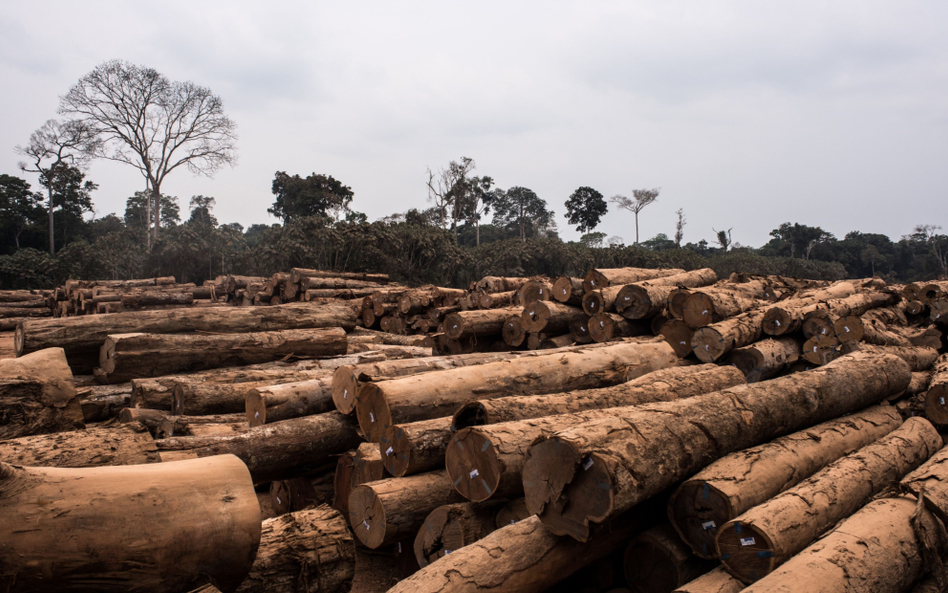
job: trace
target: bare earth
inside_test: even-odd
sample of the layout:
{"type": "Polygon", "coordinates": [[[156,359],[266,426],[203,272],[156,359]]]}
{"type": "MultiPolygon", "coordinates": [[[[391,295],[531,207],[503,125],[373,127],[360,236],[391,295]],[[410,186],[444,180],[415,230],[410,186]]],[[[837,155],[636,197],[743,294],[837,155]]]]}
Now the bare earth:
{"type": "Polygon", "coordinates": [[[14,347],[14,332],[10,331],[8,332],[0,332],[0,359],[7,358],[15,358],[14,347]]]}

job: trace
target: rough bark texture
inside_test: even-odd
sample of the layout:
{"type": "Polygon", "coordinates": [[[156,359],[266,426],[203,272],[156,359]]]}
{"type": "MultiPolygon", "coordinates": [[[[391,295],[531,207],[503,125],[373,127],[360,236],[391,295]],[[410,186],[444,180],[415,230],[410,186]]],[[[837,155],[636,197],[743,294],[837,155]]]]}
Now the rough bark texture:
{"type": "Polygon", "coordinates": [[[496,515],[506,501],[479,504],[469,503],[458,503],[440,506],[432,511],[425,519],[414,540],[414,552],[420,568],[423,568],[432,562],[479,540],[496,530],[496,515]]]}
{"type": "Polygon", "coordinates": [[[357,414],[359,424],[368,440],[377,442],[389,426],[450,415],[465,401],[478,398],[483,399],[514,394],[536,394],[573,389],[592,388],[620,383],[660,368],[669,367],[677,358],[666,342],[623,342],[601,347],[554,353],[429,373],[363,385],[360,387],[357,414]]]}
{"type": "Polygon", "coordinates": [[[743,313],[720,322],[705,326],[695,331],[691,343],[695,355],[703,362],[714,362],[720,359],[732,349],[749,345],[759,340],[762,336],[761,323],[765,314],[765,309],[761,308],[743,313]]]}
{"type": "Polygon", "coordinates": [[[901,416],[891,406],[878,406],[776,439],[769,443],[734,453],[721,458],[684,482],[670,498],[669,517],[681,536],[700,557],[716,558],[715,538],[725,523],[802,481],[826,465],[886,435],[901,425],[901,416]]]}
{"type": "Polygon", "coordinates": [[[518,314],[522,311],[522,307],[504,307],[504,308],[461,311],[447,315],[444,321],[444,331],[447,336],[453,339],[458,339],[482,336],[491,336],[500,334],[504,322],[509,315],[518,314]]]}
{"type": "Polygon", "coordinates": [[[765,576],[799,552],[840,521],[855,512],[881,491],[897,484],[905,474],[917,468],[942,447],[942,438],[929,422],[921,418],[910,418],[901,427],[872,443],[836,461],[790,489],[761,504],[750,509],[721,527],[716,539],[718,555],[732,575],[749,584],[765,576]]]}
{"type": "Polygon", "coordinates": [[[683,543],[671,525],[666,523],[649,529],[632,539],[624,551],[623,561],[625,578],[632,589],[642,593],[666,593],[709,571],[714,566],[712,562],[695,557],[687,545],[683,543]]]}
{"type": "Polygon", "coordinates": [[[331,394],[332,377],[326,377],[296,382],[252,388],[246,391],[244,409],[249,426],[253,426],[332,411],[334,407],[331,394]]]}
{"type": "Polygon", "coordinates": [[[530,304],[525,305],[521,314],[521,326],[528,332],[539,332],[558,333],[567,331],[571,321],[583,313],[580,309],[563,303],[547,301],[537,301],[530,304]]]}
{"type": "Polygon", "coordinates": [[[607,342],[619,337],[629,337],[651,335],[651,323],[645,320],[628,320],[616,313],[609,313],[601,312],[592,316],[588,321],[590,334],[595,342],[607,342]]]}
{"type": "Polygon", "coordinates": [[[352,490],[349,500],[349,522],[357,538],[368,547],[374,549],[414,536],[428,514],[436,507],[447,504],[463,502],[463,498],[453,489],[445,470],[398,478],[391,478],[360,485],[352,490]]]}
{"type": "Polygon", "coordinates": [[[582,298],[585,293],[582,279],[565,276],[561,276],[554,281],[552,290],[554,300],[559,302],[576,306],[581,304],[582,298]]]}
{"type": "Polygon", "coordinates": [[[332,506],[348,517],[349,513],[348,509],[349,497],[354,488],[365,483],[381,480],[385,475],[385,471],[378,445],[374,443],[361,443],[356,450],[346,452],[339,456],[334,475],[333,488],[334,496],[332,506]]]}
{"type": "Polygon", "coordinates": [[[789,365],[799,359],[802,354],[802,343],[797,337],[790,336],[773,339],[761,340],[745,347],[733,349],[727,359],[727,363],[735,366],[743,372],[748,383],[760,381],[774,377],[789,365]]]}
{"type": "Polygon", "coordinates": [[[244,412],[247,391],[255,387],[266,386],[267,382],[255,381],[253,382],[227,383],[205,382],[183,382],[177,383],[173,386],[170,413],[177,415],[189,415],[193,416],[219,414],[232,414],[244,412]]]}
{"type": "MultiPolygon", "coordinates": [[[[763,305],[767,301],[740,290],[731,287],[739,287],[745,285],[728,285],[726,286],[691,293],[682,305],[683,320],[695,329],[700,328],[740,314],[763,305]]],[[[761,284],[759,288],[761,297],[765,287],[761,284]]]]}
{"type": "Polygon", "coordinates": [[[903,478],[900,485],[903,490],[911,493],[922,500],[926,508],[944,523],[948,520],[948,448],[942,448],[939,452],[932,456],[926,463],[903,478]]]}
{"type": "Polygon", "coordinates": [[[633,268],[601,268],[588,271],[583,281],[584,292],[603,289],[611,286],[627,284],[684,273],[684,269],[655,269],[633,268]]]}
{"type": "Polygon", "coordinates": [[[939,357],[933,365],[932,373],[924,403],[926,417],[933,422],[940,425],[948,424],[948,388],[948,353],[939,357]]]}
{"type": "Polygon", "coordinates": [[[583,411],[678,399],[716,391],[744,383],[742,375],[736,368],[705,364],[685,367],[677,366],[653,371],[630,381],[609,387],[543,395],[505,397],[488,400],[477,400],[463,405],[454,415],[453,426],[458,430],[471,426],[502,423],[583,411]]]}
{"type": "Polygon", "coordinates": [[[100,356],[100,367],[96,371],[96,378],[102,382],[117,383],[143,377],[152,377],[177,373],[274,361],[290,355],[317,357],[328,357],[346,354],[347,343],[345,331],[341,328],[326,328],[231,334],[146,334],[142,333],[109,335],[102,345],[100,356]]]}
{"type": "Polygon", "coordinates": [[[881,355],[885,354],[897,356],[908,364],[912,372],[918,372],[928,370],[932,367],[939,356],[938,351],[932,348],[883,346],[878,346],[861,343],[846,343],[841,350],[844,354],[855,352],[861,352],[881,355]]]}
{"type": "Polygon", "coordinates": [[[693,351],[692,342],[695,332],[688,324],[683,321],[676,319],[669,319],[659,328],[659,333],[673,348],[679,358],[684,358],[690,355],[693,351]]]}
{"type": "Polygon", "coordinates": [[[156,441],[159,451],[185,451],[201,457],[230,453],[235,455],[247,464],[255,483],[305,475],[321,468],[331,461],[333,456],[358,446],[362,439],[358,436],[354,420],[335,411],[251,428],[243,433],[231,436],[205,437],[174,437],[156,441]]]}
{"type": "Polygon", "coordinates": [[[766,313],[762,326],[764,333],[776,336],[798,331],[801,327],[806,314],[818,308],[823,301],[835,299],[844,299],[856,293],[856,286],[850,282],[841,282],[831,286],[802,292],[776,306],[770,308],[766,313]]]}
{"type": "Polygon", "coordinates": [[[745,586],[744,583],[730,575],[724,568],[720,566],[682,586],[675,589],[672,593],[738,593],[744,590],[745,586]]]}
{"type": "Polygon", "coordinates": [[[160,462],[154,441],[145,427],[138,424],[124,424],[101,427],[90,427],[82,430],[24,437],[0,441],[0,459],[12,465],[78,468],[111,465],[132,465],[160,462]]]}
{"type": "Polygon", "coordinates": [[[802,347],[802,358],[812,364],[818,366],[826,364],[837,358],[841,354],[840,343],[834,335],[830,334],[824,335],[820,334],[809,338],[805,341],[802,347]]]}
{"type": "Polygon", "coordinates": [[[155,464],[77,469],[16,467],[0,462],[0,514],[10,519],[0,523],[0,587],[5,591],[137,591],[184,592],[209,581],[223,592],[234,591],[250,570],[260,539],[260,510],[246,466],[231,455],[214,458],[155,464]]]}
{"type": "Polygon", "coordinates": [[[291,513],[263,521],[259,549],[249,573],[238,589],[237,593],[282,593],[300,591],[308,593],[346,593],[350,591],[355,573],[356,555],[354,542],[344,518],[339,512],[323,504],[316,508],[291,513]]]}
{"type": "Polygon", "coordinates": [[[71,366],[78,372],[89,372],[98,362],[99,349],[109,335],[129,333],[175,333],[198,332],[235,333],[338,327],[350,330],[355,326],[356,314],[350,307],[343,305],[327,305],[313,306],[304,302],[266,307],[253,307],[189,308],[160,311],[130,312],[102,315],[27,321],[18,326],[15,337],[15,349],[18,356],[48,347],[62,347],[71,366]]]}
{"type": "Polygon", "coordinates": [[[540,438],[527,453],[524,460],[523,480],[528,507],[557,532],[585,538],[591,523],[599,523],[622,512],[688,476],[726,454],[765,442],[778,436],[864,408],[906,389],[912,375],[904,362],[893,356],[871,354],[844,358],[811,371],[677,401],[615,409],[607,416],[577,423],[549,438],[540,438]]]}
{"type": "Polygon", "coordinates": [[[521,346],[527,338],[527,333],[522,324],[520,315],[515,314],[509,316],[504,322],[501,332],[501,336],[505,344],[515,347],[521,346]]]}
{"type": "Polygon", "coordinates": [[[716,274],[710,267],[665,277],[626,285],[619,292],[615,301],[615,308],[618,313],[629,319],[641,319],[653,317],[659,313],[665,306],[666,301],[672,293],[683,287],[699,287],[713,284],[718,279],[716,274]]]}
{"type": "Polygon", "coordinates": [[[448,417],[391,426],[385,432],[378,444],[385,469],[392,475],[396,477],[420,473],[431,470],[443,468],[445,451],[453,435],[452,417],[448,417]]]}
{"type": "Polygon", "coordinates": [[[85,426],[79,399],[71,371],[61,348],[50,348],[15,359],[0,359],[0,440],[79,429],[85,426]]]}

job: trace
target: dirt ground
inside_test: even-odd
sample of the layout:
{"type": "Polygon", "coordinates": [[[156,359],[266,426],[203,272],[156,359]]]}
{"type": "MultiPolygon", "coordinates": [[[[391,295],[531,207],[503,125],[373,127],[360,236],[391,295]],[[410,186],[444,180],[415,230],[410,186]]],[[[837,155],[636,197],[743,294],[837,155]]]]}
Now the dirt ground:
{"type": "Polygon", "coordinates": [[[15,358],[14,347],[14,334],[13,330],[8,332],[0,332],[0,359],[5,358],[15,358]]]}

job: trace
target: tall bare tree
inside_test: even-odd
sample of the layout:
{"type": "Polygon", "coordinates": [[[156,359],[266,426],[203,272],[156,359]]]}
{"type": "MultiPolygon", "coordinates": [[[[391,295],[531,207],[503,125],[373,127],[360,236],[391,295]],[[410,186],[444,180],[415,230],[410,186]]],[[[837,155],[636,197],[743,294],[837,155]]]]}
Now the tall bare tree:
{"type": "Polygon", "coordinates": [[[683,209],[679,208],[676,212],[677,216],[676,229],[674,239],[678,248],[681,248],[681,243],[683,239],[683,229],[687,222],[685,217],[683,213],[683,209]]]}
{"type": "Polygon", "coordinates": [[[187,167],[193,174],[211,176],[224,165],[233,165],[236,161],[236,124],[224,113],[223,102],[207,88],[188,82],[171,81],[153,69],[113,59],[100,65],[83,77],[61,99],[59,112],[88,127],[96,141],[84,147],[86,154],[127,164],[137,169],[145,179],[149,192],[149,223],[151,227],[147,242],[149,252],[157,241],[160,222],[161,186],[169,174],[180,167],[187,167]]]}
{"type": "Polygon", "coordinates": [[[660,192],[660,188],[648,189],[633,190],[633,198],[631,199],[622,195],[616,195],[611,197],[609,201],[624,209],[633,212],[635,219],[635,230],[636,234],[635,243],[639,244],[639,227],[638,220],[640,211],[656,200],[660,192]]]}
{"type": "Polygon", "coordinates": [[[96,135],[90,126],[80,121],[62,121],[50,119],[30,135],[29,143],[24,147],[16,146],[16,152],[29,158],[30,163],[22,162],[18,164],[22,171],[39,174],[41,184],[47,189],[47,203],[49,234],[49,251],[51,255],[55,253],[54,230],[55,190],[60,186],[56,178],[69,172],[69,167],[82,168],[88,163],[89,149],[95,150],[96,142],[96,135]]]}
{"type": "Polygon", "coordinates": [[[472,189],[468,176],[475,168],[474,160],[468,157],[461,157],[460,161],[451,161],[447,167],[443,167],[435,174],[429,167],[427,171],[428,175],[427,185],[429,192],[429,201],[433,202],[439,213],[440,225],[443,229],[447,229],[449,216],[452,223],[452,227],[457,238],[459,222],[466,217],[466,210],[469,205],[469,195],[472,189]]]}
{"type": "Polygon", "coordinates": [[[732,243],[731,232],[733,227],[726,230],[718,231],[712,228],[712,229],[716,234],[716,239],[718,243],[722,248],[723,252],[727,252],[732,243]]]}

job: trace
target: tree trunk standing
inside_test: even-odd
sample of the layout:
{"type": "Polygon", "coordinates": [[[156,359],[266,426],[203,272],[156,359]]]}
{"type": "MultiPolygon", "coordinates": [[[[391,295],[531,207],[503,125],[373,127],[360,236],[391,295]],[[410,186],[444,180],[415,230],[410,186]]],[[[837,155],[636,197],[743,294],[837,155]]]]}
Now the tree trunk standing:
{"type": "Polygon", "coordinates": [[[625,549],[623,557],[624,575],[630,587],[640,593],[666,593],[710,571],[715,565],[710,561],[700,559],[693,555],[688,546],[683,542],[670,524],[663,523],[658,526],[647,530],[634,538],[625,549]]]}
{"type": "Polygon", "coordinates": [[[36,466],[72,468],[112,465],[133,465],[160,462],[154,441],[148,431],[141,425],[124,424],[119,426],[95,427],[74,431],[24,437],[0,441],[0,459],[17,466],[36,466]]]}
{"type": "Polygon", "coordinates": [[[717,551],[727,569],[743,582],[750,584],[770,573],[839,522],[855,512],[881,491],[898,483],[904,475],[918,467],[942,447],[942,438],[929,422],[921,418],[909,418],[903,426],[851,454],[836,461],[795,486],[738,516],[722,526],[716,538],[717,551]]]}
{"type": "Polygon", "coordinates": [[[425,519],[414,540],[414,553],[420,568],[485,537],[497,529],[496,518],[498,511],[505,505],[507,501],[493,501],[485,504],[459,503],[440,506],[433,510],[425,519]]]}
{"type": "Polygon", "coordinates": [[[338,511],[324,505],[315,508],[299,511],[263,521],[259,549],[249,573],[235,593],[284,593],[295,591],[326,593],[348,593],[351,589],[356,567],[356,554],[354,541],[343,516],[338,511]]]}
{"type": "Polygon", "coordinates": [[[213,458],[141,465],[76,469],[16,467],[0,462],[0,515],[17,519],[0,522],[0,585],[7,591],[119,591],[142,590],[173,593],[187,591],[209,581],[223,591],[234,591],[250,570],[260,539],[260,510],[246,466],[232,455],[213,458]]]}
{"type": "Polygon", "coordinates": [[[61,348],[49,348],[19,358],[0,360],[0,440],[42,434],[76,430],[84,428],[84,418],[72,373],[66,362],[65,354],[61,348]]]}
{"type": "Polygon", "coordinates": [[[844,358],[814,370],[764,382],[734,387],[716,393],[670,402],[615,409],[608,415],[589,422],[579,422],[548,438],[541,437],[524,456],[523,479],[528,509],[537,513],[545,524],[579,539],[588,536],[590,523],[599,523],[656,494],[726,454],[767,441],[779,435],[856,411],[906,389],[912,375],[905,362],[893,356],[871,354],[844,358]]]}
{"type": "Polygon", "coordinates": [[[675,589],[672,593],[739,593],[745,589],[744,583],[733,577],[723,567],[719,566],[707,573],[675,589]]]}

